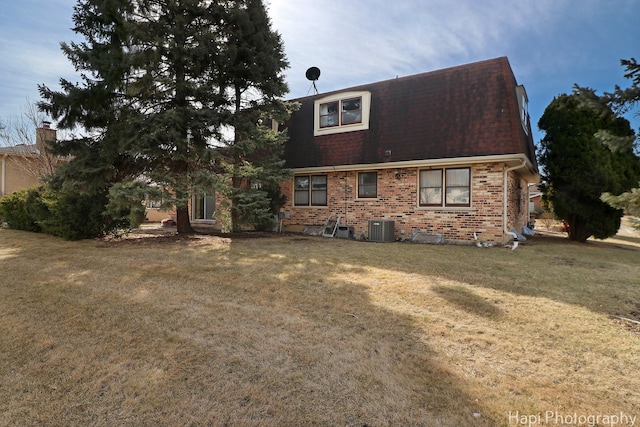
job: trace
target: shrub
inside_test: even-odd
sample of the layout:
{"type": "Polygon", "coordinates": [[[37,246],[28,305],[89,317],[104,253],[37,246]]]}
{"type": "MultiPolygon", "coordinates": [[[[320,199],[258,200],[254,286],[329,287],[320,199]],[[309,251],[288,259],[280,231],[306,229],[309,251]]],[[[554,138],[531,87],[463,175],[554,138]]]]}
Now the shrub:
{"type": "Polygon", "coordinates": [[[0,201],[0,217],[10,228],[20,230],[35,232],[41,232],[42,230],[39,221],[43,212],[47,208],[41,202],[39,195],[41,190],[40,188],[30,188],[5,195],[0,201]]]}
{"type": "Polygon", "coordinates": [[[76,240],[99,237],[103,236],[119,226],[118,222],[107,216],[103,216],[107,202],[107,190],[100,191],[89,194],[74,192],[48,190],[43,196],[51,214],[47,220],[41,222],[42,230],[46,233],[61,237],[67,240],[76,240]]]}
{"type": "Polygon", "coordinates": [[[129,209],[122,208],[116,213],[105,214],[108,197],[108,190],[100,190],[90,194],[67,191],[59,191],[46,187],[39,187],[20,191],[9,194],[0,199],[0,217],[10,228],[34,232],[42,232],[63,238],[67,240],[76,240],[99,237],[108,234],[115,234],[117,230],[130,228],[132,215],[129,209]]]}

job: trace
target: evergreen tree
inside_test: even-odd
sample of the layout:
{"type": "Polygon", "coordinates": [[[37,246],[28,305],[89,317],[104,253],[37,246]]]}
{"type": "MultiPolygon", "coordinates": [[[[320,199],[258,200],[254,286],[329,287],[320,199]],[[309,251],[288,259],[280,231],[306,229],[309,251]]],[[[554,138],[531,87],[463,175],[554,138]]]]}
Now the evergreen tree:
{"type": "Polygon", "coordinates": [[[640,101],[640,63],[639,65],[634,57],[628,60],[621,60],[621,64],[625,67],[626,73],[624,77],[632,80],[632,85],[628,88],[623,89],[616,84],[614,93],[605,93],[605,98],[617,112],[622,113],[626,112],[634,108],[640,101]]]}
{"type": "Polygon", "coordinates": [[[640,231],[640,188],[634,188],[629,191],[623,193],[618,196],[615,196],[609,193],[604,193],[600,199],[615,208],[621,209],[636,217],[631,219],[633,227],[640,231]]]}
{"type": "MultiPolygon", "coordinates": [[[[632,80],[632,84],[630,87],[623,89],[616,85],[614,93],[605,93],[605,98],[616,112],[623,113],[633,110],[640,102],[640,66],[634,57],[629,60],[621,60],[621,64],[625,67],[626,72],[625,77],[632,80]]],[[[636,187],[630,191],[617,196],[607,193],[603,194],[602,200],[608,203],[615,208],[623,209],[633,215],[640,217],[640,188],[636,187]]],[[[636,220],[635,228],[640,229],[640,221],[636,220]]],[[[640,115],[640,111],[636,111],[635,116],[640,115]]],[[[638,145],[635,146],[637,151],[638,145]]]]}
{"type": "Polygon", "coordinates": [[[563,94],[554,99],[546,109],[538,124],[545,135],[541,142],[540,164],[542,168],[542,184],[543,198],[558,218],[567,222],[569,226],[569,239],[583,242],[592,236],[602,239],[615,234],[619,228],[622,211],[600,201],[600,195],[605,192],[619,194],[629,189],[638,182],[640,175],[638,160],[633,151],[634,143],[634,133],[626,119],[616,116],[603,99],[597,96],[593,90],[575,86],[572,95],[563,94]]]}
{"type": "MultiPolygon", "coordinates": [[[[216,184],[217,173],[225,171],[216,160],[224,137],[225,126],[240,126],[235,101],[237,92],[229,90],[237,85],[241,92],[254,88],[261,96],[251,104],[266,113],[282,104],[274,99],[287,91],[279,74],[286,65],[279,36],[270,30],[268,18],[255,13],[264,10],[261,1],[145,0],[79,0],[74,9],[74,30],[86,39],[81,43],[62,44],[63,51],[82,76],[82,85],[61,80],[62,91],[55,91],[40,85],[41,108],[57,120],[60,129],[84,129],[84,135],[58,142],[55,149],[58,154],[73,155],[73,160],[60,173],[60,181],[86,191],[98,187],[103,192],[115,183],[140,179],[155,183],[163,192],[163,199],[176,206],[178,233],[192,232],[188,210],[190,195],[201,189],[209,190],[216,184]],[[251,28],[264,43],[253,42],[253,51],[235,44],[246,41],[245,27],[251,28]],[[267,69],[266,64],[278,64],[267,69]]],[[[139,192],[139,185],[124,185],[118,189],[134,188],[139,192]]]]}
{"type": "Polygon", "coordinates": [[[279,198],[279,183],[290,175],[285,169],[282,157],[286,135],[271,128],[272,119],[282,123],[295,106],[279,100],[289,90],[281,72],[288,66],[279,34],[271,30],[271,24],[261,0],[241,0],[234,2],[229,11],[229,23],[224,51],[226,55],[226,62],[220,85],[231,96],[232,114],[230,123],[234,130],[232,140],[228,141],[220,152],[225,174],[229,177],[225,185],[219,187],[229,202],[231,213],[231,230],[238,231],[243,223],[248,223],[259,229],[268,228],[278,207],[276,202],[279,198]]]}

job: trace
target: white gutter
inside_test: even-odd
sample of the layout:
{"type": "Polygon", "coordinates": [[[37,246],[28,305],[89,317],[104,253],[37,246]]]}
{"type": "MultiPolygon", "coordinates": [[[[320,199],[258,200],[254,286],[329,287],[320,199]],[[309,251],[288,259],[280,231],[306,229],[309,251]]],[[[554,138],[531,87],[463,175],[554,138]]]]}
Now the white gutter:
{"type": "Polygon", "coordinates": [[[534,167],[524,154],[508,154],[504,155],[474,156],[467,157],[445,158],[402,161],[393,161],[380,163],[366,164],[344,165],[295,168],[290,169],[296,174],[321,173],[349,171],[392,169],[395,168],[409,168],[448,167],[458,165],[466,165],[488,163],[503,163],[515,165],[520,168],[528,164],[528,169],[533,178],[535,176],[534,167]]]}
{"type": "Polygon", "coordinates": [[[508,190],[507,186],[508,180],[508,173],[511,171],[522,168],[526,165],[526,160],[523,159],[520,165],[513,166],[505,169],[503,175],[503,229],[504,233],[513,237],[515,242],[517,242],[517,235],[507,229],[507,220],[508,214],[507,210],[508,196],[508,190]]]}
{"type": "Polygon", "coordinates": [[[516,235],[507,229],[507,180],[509,172],[518,169],[526,168],[525,177],[530,179],[535,182],[539,179],[538,175],[529,159],[523,154],[506,154],[504,155],[497,155],[431,159],[368,164],[325,166],[318,167],[296,168],[292,168],[293,174],[308,173],[322,173],[344,171],[351,171],[381,169],[421,167],[443,167],[459,165],[464,165],[501,162],[507,165],[517,163],[505,169],[503,177],[503,229],[504,233],[517,239],[516,235]]]}

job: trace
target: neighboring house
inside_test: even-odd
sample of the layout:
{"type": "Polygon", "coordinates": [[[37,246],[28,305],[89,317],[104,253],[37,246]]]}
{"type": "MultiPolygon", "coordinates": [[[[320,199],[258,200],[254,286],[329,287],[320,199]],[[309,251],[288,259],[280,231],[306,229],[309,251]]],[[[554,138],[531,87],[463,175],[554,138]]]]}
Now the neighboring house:
{"type": "Polygon", "coordinates": [[[57,161],[55,158],[46,154],[44,149],[45,141],[55,140],[56,136],[56,130],[51,128],[49,122],[44,122],[42,127],[36,129],[36,139],[35,144],[23,144],[5,147],[0,147],[0,196],[20,190],[39,185],[43,177],[52,173],[57,161]]]}
{"type": "Polygon", "coordinates": [[[309,226],[322,226],[330,216],[341,216],[340,224],[353,227],[356,237],[369,237],[369,227],[381,220],[393,221],[392,233],[395,238],[409,238],[414,230],[438,234],[448,241],[471,241],[475,232],[485,242],[507,242],[510,229],[522,230],[529,220],[529,185],[539,179],[527,108],[528,100],[524,87],[517,84],[507,57],[489,60],[297,99],[301,106],[284,125],[290,135],[285,150],[286,167],[293,169],[294,177],[281,187],[289,202],[280,210],[283,230],[300,231],[309,226]]]}
{"type": "Polygon", "coordinates": [[[531,185],[529,188],[529,208],[531,213],[540,213],[544,212],[544,208],[542,204],[542,193],[537,185],[531,185]]]}

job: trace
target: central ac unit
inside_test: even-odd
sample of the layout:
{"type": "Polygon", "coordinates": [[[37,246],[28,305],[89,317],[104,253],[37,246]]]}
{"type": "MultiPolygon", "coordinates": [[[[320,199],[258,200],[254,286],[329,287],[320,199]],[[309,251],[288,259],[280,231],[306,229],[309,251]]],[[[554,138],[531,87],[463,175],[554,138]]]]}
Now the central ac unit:
{"type": "Polygon", "coordinates": [[[369,241],[376,242],[392,242],[395,240],[394,227],[394,221],[390,220],[369,220],[369,241]]]}

